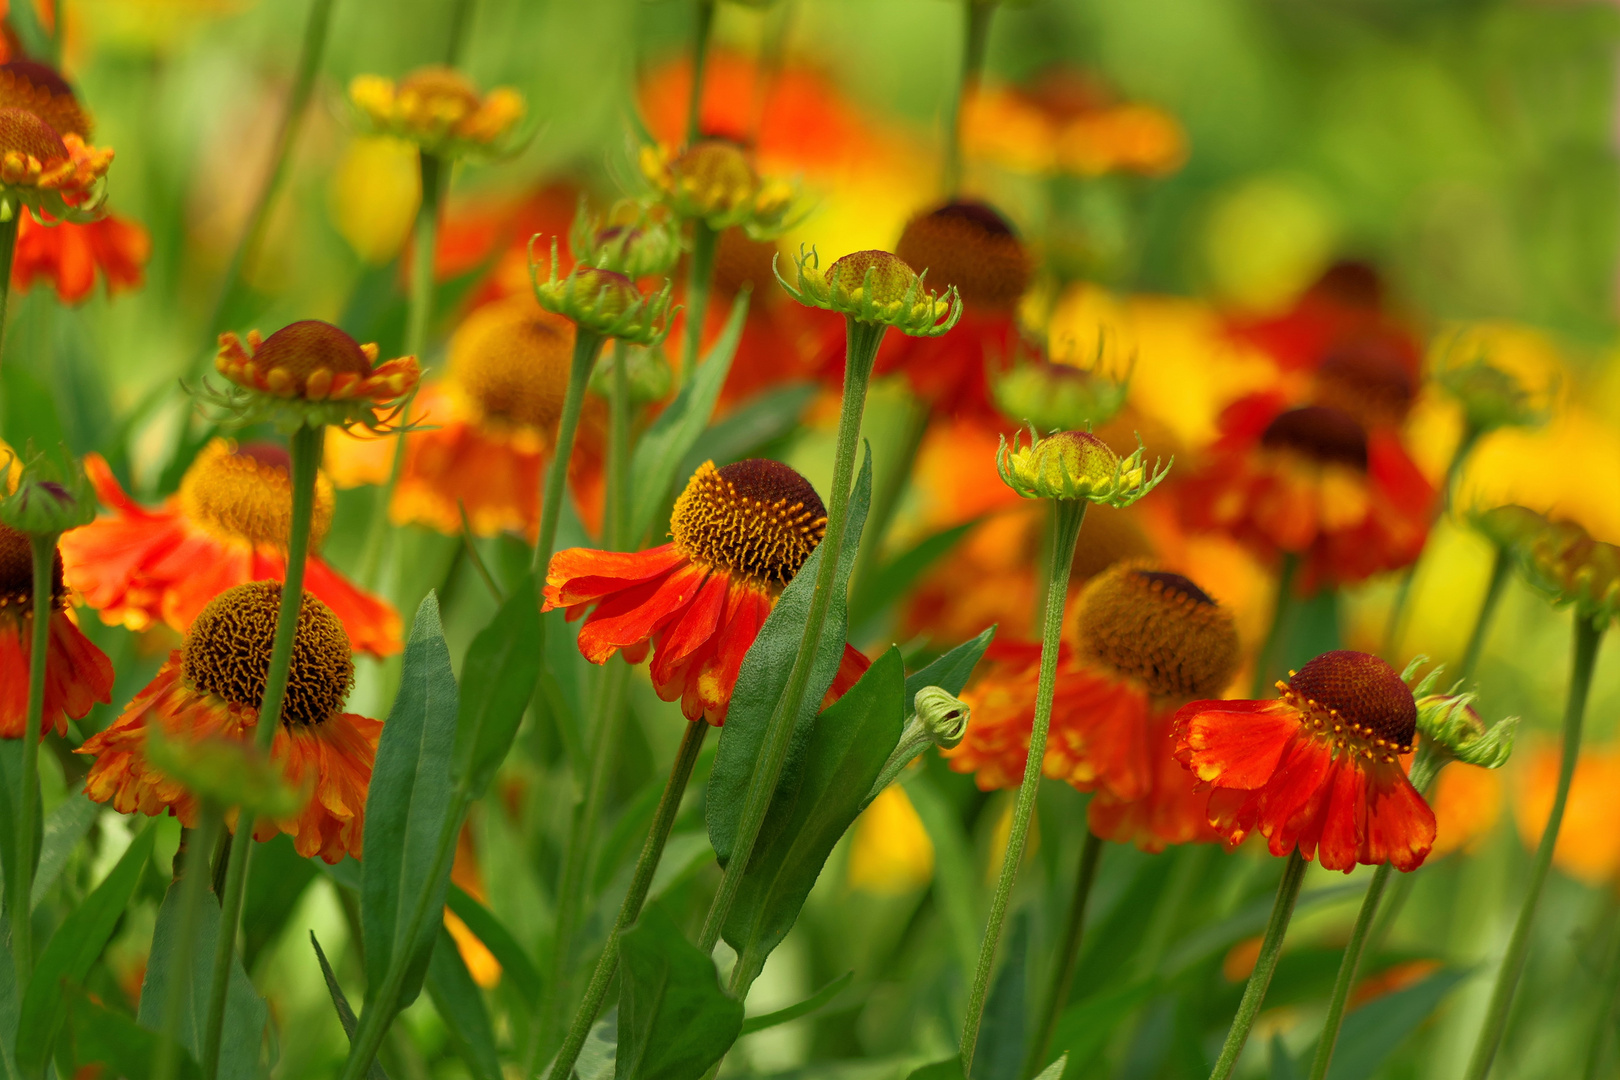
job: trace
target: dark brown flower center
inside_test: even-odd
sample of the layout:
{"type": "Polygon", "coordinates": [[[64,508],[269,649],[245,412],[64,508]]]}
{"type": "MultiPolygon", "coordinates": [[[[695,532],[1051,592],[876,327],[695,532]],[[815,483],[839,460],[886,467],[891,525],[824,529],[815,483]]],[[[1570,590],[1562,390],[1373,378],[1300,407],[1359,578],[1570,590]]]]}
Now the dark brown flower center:
{"type": "Polygon", "coordinates": [[[1331,265],[1310,289],[1312,295],[1337,302],[1345,306],[1376,312],[1382,307],[1384,294],[1383,282],[1376,268],[1365,262],[1357,260],[1342,260],[1331,265]]]}
{"type": "MultiPolygon", "coordinates": [[[[214,694],[232,704],[257,710],[262,706],[282,588],[279,582],[260,581],[238,586],[219,595],[204,608],[191,625],[183,651],[183,675],[196,689],[214,694]]],[[[350,641],[340,621],[322,601],[306,592],[302,598],[281,718],[284,723],[311,725],[323,723],[340,710],[355,679],[350,641]]]]}
{"type": "Polygon", "coordinates": [[[541,430],[555,424],[561,413],[573,346],[573,324],[543,311],[526,297],[486,306],[467,318],[451,340],[450,367],[453,378],[486,418],[541,430]]]}
{"type": "Polygon", "coordinates": [[[1375,655],[1347,650],[1337,650],[1320,655],[1292,674],[1286,686],[1285,699],[1317,722],[1319,730],[1342,746],[1353,739],[1365,744],[1359,748],[1370,754],[1409,752],[1415,732],[1417,709],[1411,690],[1392,667],[1375,655]]]}
{"type": "MultiPolygon", "coordinates": [[[[0,613],[15,611],[25,615],[33,611],[32,587],[32,551],[30,539],[27,535],[0,523],[0,613]]],[[[61,606],[65,593],[61,556],[59,552],[54,557],[52,588],[52,599],[55,606],[61,606]]]]}
{"type": "Polygon", "coordinates": [[[928,284],[937,291],[954,284],[966,304],[976,307],[1009,311],[1026,290],[1033,270],[1031,259],[1005,219],[991,207],[979,202],[962,201],[949,203],[909,221],[896,247],[896,253],[913,268],[928,270],[928,284]]]}
{"type": "Polygon", "coordinates": [[[29,155],[44,163],[68,158],[68,151],[59,134],[44,120],[34,112],[20,108],[0,107],[0,152],[17,152],[29,155]]]}
{"type": "Polygon", "coordinates": [[[678,548],[694,560],[747,575],[762,584],[780,587],[790,581],[823,538],[827,521],[825,506],[810,484],[789,466],[768,459],[750,459],[717,469],[710,462],[699,468],[677,501],[671,521],[671,534],[678,548]]]}
{"type": "Polygon", "coordinates": [[[1340,342],[1331,348],[1316,371],[1316,397],[1319,403],[1336,407],[1355,418],[1366,427],[1398,425],[1404,421],[1416,395],[1417,387],[1406,361],[1392,340],[1381,336],[1362,336],[1340,342]]]}
{"type": "Polygon", "coordinates": [[[309,375],[325,368],[335,374],[350,373],[369,376],[371,367],[365,353],[354,339],[334,325],[318,320],[304,320],[289,324],[272,334],[261,343],[254,357],[254,363],[263,369],[282,368],[297,380],[300,386],[309,375]]]}
{"type": "Polygon", "coordinates": [[[1216,696],[1226,687],[1236,668],[1239,648],[1234,619],[1195,584],[1180,574],[1121,564],[1095,577],[1079,598],[1079,623],[1082,651],[1089,657],[1120,674],[1140,680],[1156,696],[1186,700],[1216,696]]]}
{"type": "Polygon", "coordinates": [[[53,68],[38,62],[27,60],[14,60],[0,66],[0,107],[16,108],[33,113],[60,135],[72,133],[88,140],[91,128],[89,117],[77,101],[70,85],[53,68]]]}
{"type": "Polygon", "coordinates": [[[1332,463],[1349,466],[1361,471],[1367,469],[1368,453],[1366,431],[1353,417],[1336,408],[1312,405],[1283,412],[1273,419],[1261,436],[1261,445],[1267,448],[1289,450],[1322,464],[1332,463]]]}

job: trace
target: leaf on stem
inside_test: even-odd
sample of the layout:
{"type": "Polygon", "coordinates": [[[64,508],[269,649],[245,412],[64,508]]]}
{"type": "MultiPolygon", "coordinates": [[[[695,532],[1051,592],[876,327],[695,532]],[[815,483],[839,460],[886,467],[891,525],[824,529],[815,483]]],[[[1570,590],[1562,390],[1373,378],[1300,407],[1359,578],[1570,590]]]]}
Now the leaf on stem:
{"type": "Polygon", "coordinates": [[[480,990],[468,970],[451,935],[441,925],[426,976],[426,987],[457,1053],[476,1080],[502,1080],[502,1073],[496,1050],[493,1028],[480,990]]]}
{"type": "MultiPolygon", "coordinates": [[[[1371,1080],[1406,1039],[1429,1019],[1452,990],[1471,973],[1466,969],[1442,968],[1415,984],[1372,1001],[1350,1012],[1344,1019],[1326,1080],[1371,1080]]],[[[1308,1062],[1314,1057],[1315,1043],[1306,1050],[1302,1060],[1308,1062]]]]}
{"type": "MultiPolygon", "coordinates": [[[[801,645],[820,562],[826,554],[827,544],[819,544],[782,593],[744,659],[727,712],[707,789],[706,816],[710,840],[722,865],[729,857],[746,795],[771,717],[784,691],[801,645]]],[[[816,650],[812,673],[795,727],[793,745],[780,778],[777,794],[790,793],[797,784],[805,744],[815,716],[841,662],[847,639],[847,588],[869,503],[871,486],[871,454],[868,446],[851,498],[829,609],[816,650]]]]}
{"type": "Polygon", "coordinates": [[[367,801],[364,834],[365,857],[361,862],[361,917],[369,1002],[382,986],[395,955],[403,954],[405,976],[396,1002],[383,1003],[389,1014],[412,1003],[419,993],[438,931],[450,867],[447,862],[435,880],[429,878],[441,834],[453,809],[451,769],[457,717],[457,689],[441,627],[436,596],[430,592],[420,605],[405,653],[399,691],[381,734],[367,801]],[[427,916],[415,930],[407,925],[425,889],[428,895],[427,916]]]}
{"type": "Polygon", "coordinates": [[[487,907],[453,883],[447,894],[448,906],[486,947],[501,965],[503,974],[517,990],[531,1010],[539,1004],[542,987],[541,977],[531,958],[518,941],[487,907]]]}
{"type": "MultiPolygon", "coordinates": [[[[322,971],[323,977],[336,1012],[348,1038],[352,1044],[357,1025],[357,1018],[333,971],[313,931],[310,931],[310,939],[322,971]]],[[[390,1080],[380,1064],[374,1058],[367,1070],[367,1080],[390,1080]]]]}
{"type": "MultiPolygon", "coordinates": [[[[168,1040],[165,1035],[142,1026],[124,1014],[113,1011],[92,1000],[81,990],[70,991],[72,1061],[79,1066],[98,1064],[106,1066],[105,1073],[131,1080],[149,1080],[158,1048],[168,1040]]],[[[200,1080],[202,1071],[187,1048],[180,1047],[176,1055],[179,1080],[200,1080]]]]}
{"type": "Polygon", "coordinates": [[[743,1020],[743,1003],[722,991],[712,959],[689,942],[664,908],[654,901],[643,910],[637,923],[620,938],[621,983],[615,1080],[698,1080],[738,1038],[743,1020]]]}
{"type": "Polygon", "coordinates": [[[817,1011],[830,1002],[853,980],[854,972],[850,971],[828,983],[809,997],[795,1004],[779,1010],[746,1019],[742,1025],[741,1034],[745,1035],[794,1021],[817,1011]]]}
{"type": "Polygon", "coordinates": [[[909,716],[913,711],[913,700],[917,692],[927,686],[937,686],[954,695],[961,693],[977,664],[995,637],[997,626],[991,625],[975,637],[953,648],[905,679],[906,710],[909,716]]]}
{"type": "Polygon", "coordinates": [[[1026,1017],[1029,1013],[1027,997],[1030,916],[1028,907],[1019,910],[1013,917],[1001,950],[1002,964],[996,975],[987,999],[971,1069],[970,1080],[1021,1080],[1020,1071],[1027,1053],[1026,1017]]]}
{"type": "Polygon", "coordinates": [[[541,651],[540,620],[534,580],[531,574],[523,578],[486,627],[472,640],[463,663],[455,745],[455,778],[471,799],[482,798],[509,750],[539,677],[535,657],[541,651]]]}

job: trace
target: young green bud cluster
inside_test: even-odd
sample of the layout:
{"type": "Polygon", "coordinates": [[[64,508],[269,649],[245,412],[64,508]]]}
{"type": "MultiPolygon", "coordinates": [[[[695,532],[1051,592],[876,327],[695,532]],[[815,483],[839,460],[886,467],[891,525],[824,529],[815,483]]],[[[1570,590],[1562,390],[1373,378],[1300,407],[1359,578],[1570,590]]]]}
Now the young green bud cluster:
{"type": "Polygon", "coordinates": [[[997,455],[997,466],[1003,482],[1023,497],[1083,500],[1121,508],[1132,504],[1152,490],[1168,475],[1169,464],[1147,468],[1142,447],[1123,459],[1100,439],[1086,431],[1060,431],[1041,439],[1032,427],[1030,445],[1021,447],[1019,434],[1010,447],[1003,436],[997,455]]]}

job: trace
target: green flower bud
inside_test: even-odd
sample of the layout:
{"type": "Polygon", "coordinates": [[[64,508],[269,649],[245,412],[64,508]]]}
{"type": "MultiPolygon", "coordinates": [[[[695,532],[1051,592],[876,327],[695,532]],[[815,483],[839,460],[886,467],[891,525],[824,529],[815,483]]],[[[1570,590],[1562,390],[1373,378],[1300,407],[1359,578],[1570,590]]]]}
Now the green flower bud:
{"type": "Polygon", "coordinates": [[[579,204],[569,237],[570,248],[580,262],[594,268],[618,272],[632,279],[667,274],[673,269],[681,254],[681,243],[676,230],[666,221],[656,219],[644,209],[625,204],[616,207],[606,224],[588,213],[583,199],[579,204]]]}
{"type": "MultiPolygon", "coordinates": [[[[69,456],[62,463],[43,454],[34,454],[23,464],[14,489],[0,504],[0,521],[19,532],[32,535],[54,535],[87,524],[94,520],[97,512],[97,502],[94,491],[79,462],[69,456]]],[[[14,457],[0,469],[0,475],[10,474],[13,470],[14,457]]]]}
{"type": "Polygon", "coordinates": [[[1529,391],[1511,374],[1491,365],[1482,356],[1471,362],[1439,371],[1436,376],[1437,384],[1462,406],[1466,430],[1477,435],[1508,426],[1532,427],[1545,423],[1549,415],[1547,410],[1536,406],[1529,391]]]}
{"type": "Polygon", "coordinates": [[[1159,484],[1168,473],[1169,465],[1147,469],[1141,444],[1129,457],[1122,459],[1098,437],[1083,431],[1059,431],[1043,439],[1031,428],[1031,444],[1021,448],[1018,434],[1010,448],[1003,436],[996,458],[1002,481],[1024,498],[1082,499],[1120,508],[1133,504],[1159,484]]]}
{"type": "Polygon", "coordinates": [[[931,742],[942,749],[949,749],[957,746],[965,735],[970,719],[970,708],[966,702],[937,686],[925,686],[914,697],[914,707],[917,720],[931,742]]]}
{"type": "Polygon", "coordinates": [[[530,268],[537,299],[543,308],[573,321],[580,329],[645,345],[659,343],[668,334],[671,287],[668,281],[659,293],[644,297],[626,274],[578,263],[566,277],[558,278],[558,242],[553,238],[548,279],[542,283],[538,278],[537,265],[531,250],[530,268]]]}
{"type": "MultiPolygon", "coordinates": [[[[673,375],[670,363],[661,347],[627,347],[626,364],[631,405],[643,405],[664,400],[673,386],[673,375]]],[[[588,388],[600,397],[610,398],[612,393],[615,360],[611,350],[605,350],[593,368],[588,388]]]]}
{"type": "Polygon", "coordinates": [[[1125,403],[1129,385],[1128,378],[1114,378],[1107,374],[1043,360],[1018,364],[1001,376],[992,378],[991,389],[999,410],[1010,418],[1047,430],[1075,429],[1104,422],[1116,415],[1125,403]]]}
{"type": "Polygon", "coordinates": [[[920,275],[893,253],[876,250],[855,252],[838,259],[824,272],[819,269],[819,258],[813,248],[807,256],[802,249],[796,259],[797,285],[791,285],[777,272],[778,281],[793,298],[805,305],[834,311],[858,321],[892,326],[912,336],[939,336],[949,331],[961,317],[962,305],[954,287],[948,288],[943,297],[925,288],[926,271],[920,275]]]}
{"type": "Polygon", "coordinates": [[[1473,706],[1475,694],[1452,694],[1421,696],[1417,701],[1417,728],[1424,738],[1454,758],[1467,764],[1493,769],[1501,767],[1510,758],[1519,721],[1518,717],[1506,718],[1487,728],[1473,706]]]}

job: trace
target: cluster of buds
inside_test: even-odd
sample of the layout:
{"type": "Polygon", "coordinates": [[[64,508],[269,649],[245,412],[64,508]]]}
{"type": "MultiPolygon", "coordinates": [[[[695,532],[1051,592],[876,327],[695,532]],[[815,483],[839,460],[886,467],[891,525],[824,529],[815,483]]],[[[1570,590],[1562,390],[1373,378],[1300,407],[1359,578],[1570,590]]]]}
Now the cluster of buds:
{"type": "Polygon", "coordinates": [[[812,207],[795,183],[759,176],[744,148],[724,139],[704,139],[677,153],[663,144],[643,146],[640,156],[641,169],[664,203],[679,220],[698,220],[717,232],[729,227],[741,227],[752,240],[772,239],[803,221],[812,207]]]}
{"type": "Polygon", "coordinates": [[[1003,436],[997,453],[997,468],[1004,483],[1024,498],[1044,498],[1087,501],[1119,508],[1129,506],[1153,490],[1166,477],[1173,462],[1147,468],[1140,439],[1136,450],[1123,459],[1098,437],[1084,430],[1057,431],[1042,439],[1032,426],[1030,445],[1021,447],[1019,432],[1010,446],[1003,436]]]}
{"type": "Polygon", "coordinates": [[[920,275],[896,255],[878,250],[859,251],[839,258],[822,272],[814,247],[806,254],[802,248],[795,260],[797,286],[776,274],[783,288],[799,303],[836,312],[857,321],[894,327],[911,336],[939,337],[954,327],[961,316],[962,304],[954,286],[942,295],[926,289],[926,270],[920,275]]]}
{"type": "Polygon", "coordinates": [[[30,449],[24,461],[8,451],[0,465],[0,480],[12,488],[0,502],[0,522],[18,532],[30,535],[51,536],[88,524],[96,518],[97,497],[81,465],[64,452],[61,460],[30,449]]]}
{"type": "MultiPolygon", "coordinates": [[[[1507,717],[1488,727],[1474,707],[1476,694],[1462,692],[1460,683],[1444,693],[1433,692],[1442,669],[1435,667],[1413,689],[1417,707],[1417,730],[1428,744],[1453,759],[1482,768],[1495,769],[1505,764],[1511,755],[1519,722],[1519,717],[1507,717]]],[[[1409,664],[1402,677],[1409,683],[1419,667],[1428,661],[1426,657],[1417,657],[1409,664]]]]}
{"type": "Polygon", "coordinates": [[[1601,626],[1610,623],[1620,612],[1620,547],[1594,539],[1581,525],[1565,520],[1554,520],[1522,506],[1508,505],[1470,515],[1474,526],[1517,563],[1527,580],[1557,605],[1573,605],[1581,616],[1601,626]]]}
{"type": "Polygon", "coordinates": [[[666,218],[655,215],[646,208],[627,202],[616,205],[605,223],[590,212],[582,198],[569,233],[569,249],[579,262],[598,269],[613,271],[634,279],[668,274],[678,261],[682,250],[679,234],[666,218]]]}
{"type": "Polygon", "coordinates": [[[398,82],[376,74],[355,76],[349,87],[350,100],[374,132],[402,138],[416,144],[424,153],[446,158],[499,151],[526,109],[522,96],[509,87],[500,87],[481,95],[475,85],[456,70],[441,66],[429,66],[416,70],[398,82]]]}
{"type": "Polygon", "coordinates": [[[530,273],[538,302],[545,309],[573,321],[580,330],[646,346],[657,345],[669,332],[671,285],[668,280],[658,293],[643,295],[632,278],[619,271],[598,268],[579,261],[565,277],[558,274],[559,256],[557,239],[553,237],[547,280],[539,280],[537,261],[530,246],[530,273]]]}

